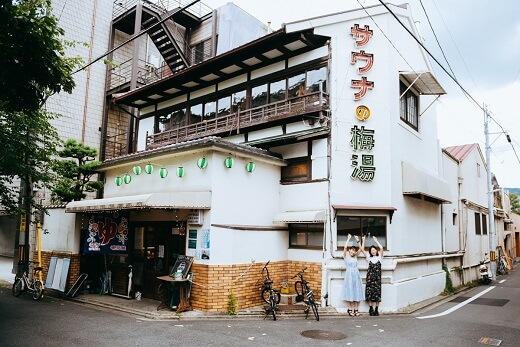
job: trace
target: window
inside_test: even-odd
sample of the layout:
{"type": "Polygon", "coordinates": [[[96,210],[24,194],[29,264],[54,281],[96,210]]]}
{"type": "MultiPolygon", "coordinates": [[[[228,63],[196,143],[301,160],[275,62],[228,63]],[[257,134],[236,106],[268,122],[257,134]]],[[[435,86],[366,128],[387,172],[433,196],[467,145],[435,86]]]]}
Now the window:
{"type": "Polygon", "coordinates": [[[202,119],[202,104],[198,104],[190,107],[190,124],[195,124],[201,121],[202,119]]]}
{"type": "Polygon", "coordinates": [[[326,66],[318,69],[308,71],[307,74],[306,87],[308,93],[319,92],[321,87],[321,92],[326,92],[326,73],[327,75],[326,66]]]}
{"type": "Polygon", "coordinates": [[[324,225],[321,223],[300,223],[296,224],[289,224],[289,246],[293,248],[302,248],[321,249],[323,244],[324,229],[324,225]]]}
{"type": "Polygon", "coordinates": [[[481,218],[480,213],[476,212],[475,213],[475,232],[477,235],[481,235],[481,218]]]}
{"type": "Polygon", "coordinates": [[[227,97],[219,99],[218,102],[218,108],[217,117],[225,116],[230,114],[231,112],[231,98],[232,97],[228,96],[227,97]]]}
{"type": "Polygon", "coordinates": [[[203,120],[207,120],[214,119],[216,115],[216,102],[214,101],[209,101],[211,102],[206,102],[204,105],[204,113],[203,120]]]}
{"type": "Polygon", "coordinates": [[[247,94],[245,90],[239,92],[237,92],[232,95],[232,113],[237,112],[239,108],[243,111],[247,108],[247,94]]]}
{"type": "Polygon", "coordinates": [[[302,157],[298,158],[286,159],[288,165],[281,168],[281,181],[286,183],[295,182],[307,182],[312,179],[311,172],[311,166],[310,157],[302,157]]]}
{"type": "Polygon", "coordinates": [[[251,95],[252,104],[251,105],[252,108],[260,106],[265,105],[267,101],[267,84],[262,85],[258,86],[252,88],[251,95]]]}
{"type": "Polygon", "coordinates": [[[269,103],[273,103],[281,101],[284,101],[286,96],[286,79],[270,83],[269,88],[270,92],[269,97],[269,103]]]}
{"type": "Polygon", "coordinates": [[[487,215],[483,214],[482,215],[482,233],[483,235],[487,235],[487,215]]]}
{"type": "Polygon", "coordinates": [[[186,110],[184,107],[183,109],[177,110],[165,115],[161,115],[157,117],[158,129],[159,132],[162,132],[181,127],[186,125],[186,110]]]}
{"type": "Polygon", "coordinates": [[[381,245],[385,248],[387,247],[386,225],[387,221],[387,216],[337,216],[337,249],[342,251],[349,233],[353,237],[356,235],[361,239],[364,234],[366,237],[365,247],[369,247],[372,245],[376,245],[371,236],[376,236],[381,245]]]}
{"type": "Polygon", "coordinates": [[[400,99],[400,118],[406,123],[416,130],[418,130],[418,96],[413,92],[411,88],[407,90],[407,86],[404,83],[400,82],[400,95],[403,95],[400,99]]]}
{"type": "Polygon", "coordinates": [[[301,74],[291,77],[288,80],[288,98],[292,98],[300,96],[303,96],[305,93],[305,73],[301,73],[301,74]]]}

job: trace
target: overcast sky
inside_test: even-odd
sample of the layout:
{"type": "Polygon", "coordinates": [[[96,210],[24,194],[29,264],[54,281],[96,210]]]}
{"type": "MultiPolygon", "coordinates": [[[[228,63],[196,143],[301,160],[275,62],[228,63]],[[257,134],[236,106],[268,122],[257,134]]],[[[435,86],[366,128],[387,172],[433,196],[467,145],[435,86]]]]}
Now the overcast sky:
{"type": "MultiPolygon", "coordinates": [[[[455,76],[464,89],[481,105],[486,104],[493,117],[511,137],[516,154],[507,140],[500,127],[493,121],[490,125],[490,140],[492,144],[491,169],[496,175],[501,187],[520,187],[520,162],[516,155],[520,158],[520,0],[491,1],[487,0],[421,0],[409,0],[407,1],[389,1],[394,4],[401,4],[407,2],[410,6],[414,20],[419,23],[420,32],[426,47],[448,71],[453,70],[455,76]],[[447,59],[446,63],[428,22],[428,17],[447,59]]],[[[441,97],[437,103],[440,145],[444,147],[469,143],[479,143],[485,156],[484,112],[465,97],[456,83],[451,80],[434,61],[430,59],[438,79],[448,94],[441,97]]],[[[284,23],[380,3],[376,0],[264,0],[260,1],[248,0],[234,0],[235,4],[265,23],[271,21],[271,28],[277,30],[284,23]]],[[[213,8],[217,8],[230,1],[222,0],[205,0],[204,3],[213,8]]]]}

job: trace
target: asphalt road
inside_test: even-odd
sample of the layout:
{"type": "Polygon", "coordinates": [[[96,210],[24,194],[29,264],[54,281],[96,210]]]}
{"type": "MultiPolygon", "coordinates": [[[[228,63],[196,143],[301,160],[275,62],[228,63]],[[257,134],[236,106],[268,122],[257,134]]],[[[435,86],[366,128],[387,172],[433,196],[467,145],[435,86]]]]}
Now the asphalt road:
{"type": "Polygon", "coordinates": [[[11,293],[10,287],[6,285],[0,287],[0,346],[225,346],[299,346],[303,345],[340,346],[484,346],[478,340],[485,338],[501,340],[500,346],[520,346],[520,274],[513,270],[508,276],[501,276],[502,283],[495,282],[490,286],[481,286],[452,297],[414,314],[350,317],[322,317],[319,322],[312,319],[306,320],[300,317],[275,321],[262,319],[174,320],[149,320],[120,313],[81,305],[77,303],[47,296],[41,301],[35,302],[26,293],[16,299],[11,293]],[[310,330],[318,330],[315,335],[329,340],[311,339],[300,334],[310,330]],[[337,341],[330,338],[342,338],[337,341]],[[474,298],[485,291],[480,297],[474,298]]]}

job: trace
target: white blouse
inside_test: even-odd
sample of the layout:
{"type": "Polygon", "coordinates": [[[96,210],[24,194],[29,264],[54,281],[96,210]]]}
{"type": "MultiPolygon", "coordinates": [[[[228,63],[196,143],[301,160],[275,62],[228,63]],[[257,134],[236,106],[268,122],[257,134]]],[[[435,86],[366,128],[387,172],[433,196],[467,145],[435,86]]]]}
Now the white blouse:
{"type": "Polygon", "coordinates": [[[366,259],[368,259],[368,261],[374,264],[376,264],[378,261],[382,263],[382,259],[381,256],[370,256],[366,259]]]}

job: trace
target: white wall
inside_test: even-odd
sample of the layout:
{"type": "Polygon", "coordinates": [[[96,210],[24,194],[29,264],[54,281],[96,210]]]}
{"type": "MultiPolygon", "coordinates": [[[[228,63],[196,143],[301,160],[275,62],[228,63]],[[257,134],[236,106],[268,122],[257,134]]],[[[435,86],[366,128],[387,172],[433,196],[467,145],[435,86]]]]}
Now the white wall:
{"type": "Polygon", "coordinates": [[[49,209],[48,211],[49,215],[44,217],[44,222],[42,226],[41,242],[42,242],[42,251],[53,251],[70,252],[77,255],[80,251],[80,234],[81,222],[79,217],[77,222],[75,213],[66,213],[62,207],[57,209],[49,209]]]}

